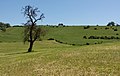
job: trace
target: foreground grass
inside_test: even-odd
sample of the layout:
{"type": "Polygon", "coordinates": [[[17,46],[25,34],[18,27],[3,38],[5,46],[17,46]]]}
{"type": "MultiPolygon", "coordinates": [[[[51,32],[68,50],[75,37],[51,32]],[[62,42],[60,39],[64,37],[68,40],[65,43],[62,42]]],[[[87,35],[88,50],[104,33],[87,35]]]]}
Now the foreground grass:
{"type": "Polygon", "coordinates": [[[120,76],[120,46],[120,42],[114,43],[101,44],[97,45],[81,46],[74,46],[61,44],[57,43],[54,41],[43,41],[41,42],[36,42],[34,48],[34,52],[30,53],[26,53],[28,46],[28,44],[23,45],[23,43],[22,42],[6,43],[0,43],[0,76],[120,76]]]}

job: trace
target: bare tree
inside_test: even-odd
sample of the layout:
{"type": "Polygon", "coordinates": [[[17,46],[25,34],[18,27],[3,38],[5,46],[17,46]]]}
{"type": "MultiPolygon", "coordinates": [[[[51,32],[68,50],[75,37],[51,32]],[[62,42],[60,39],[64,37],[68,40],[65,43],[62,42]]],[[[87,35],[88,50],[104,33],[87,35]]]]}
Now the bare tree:
{"type": "Polygon", "coordinates": [[[39,15],[41,16],[38,17],[38,13],[41,12],[37,9],[39,8],[35,8],[29,5],[27,6],[25,6],[22,10],[24,14],[25,18],[26,16],[27,21],[28,22],[24,24],[25,28],[24,33],[24,43],[27,41],[31,42],[30,43],[28,50],[28,52],[32,52],[32,48],[35,41],[40,38],[40,37],[44,32],[45,31],[41,31],[43,30],[35,24],[37,24],[37,21],[42,20],[44,18],[45,18],[43,13],[39,15]]]}

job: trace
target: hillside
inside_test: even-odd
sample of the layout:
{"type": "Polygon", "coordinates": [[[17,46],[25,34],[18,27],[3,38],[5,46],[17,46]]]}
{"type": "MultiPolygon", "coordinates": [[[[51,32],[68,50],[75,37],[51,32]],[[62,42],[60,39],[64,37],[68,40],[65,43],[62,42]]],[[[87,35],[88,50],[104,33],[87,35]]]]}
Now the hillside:
{"type": "Polygon", "coordinates": [[[0,31],[0,42],[19,42],[23,41],[23,29],[25,28],[19,27],[9,27],[11,28],[7,28],[6,32],[4,32],[0,31]]]}
{"type": "Polygon", "coordinates": [[[45,38],[50,39],[48,38],[52,38],[58,41],[59,42],[67,44],[78,45],[86,45],[87,43],[92,44],[97,44],[116,41],[120,40],[118,39],[100,39],[103,37],[109,37],[107,38],[115,37],[119,38],[120,37],[119,32],[120,34],[120,27],[115,27],[99,26],[91,26],[87,29],[84,29],[84,26],[71,26],[67,27],[47,27],[48,31],[47,35],[43,38],[45,38]],[[100,37],[98,38],[94,39],[90,39],[88,38],[92,36],[96,37],[100,37]],[[85,35],[87,38],[84,38],[85,35]],[[117,31],[115,30],[116,28],[117,30],[117,31]]]}
{"type": "MultiPolygon", "coordinates": [[[[120,40],[120,27],[114,26],[115,27],[105,26],[90,26],[90,27],[86,29],[87,28],[84,28],[88,26],[68,26],[64,27],[50,26],[42,26],[42,28],[46,29],[47,33],[46,36],[42,37],[43,40],[51,39],[51,38],[57,41],[58,42],[66,44],[75,45],[84,45],[95,44],[99,44],[103,43],[116,41],[120,40]]],[[[23,31],[24,31],[23,29],[25,28],[21,27],[10,27],[12,28],[8,28],[6,32],[0,32],[0,42],[18,42],[23,41],[23,33],[24,35],[23,31]]]]}
{"type": "Polygon", "coordinates": [[[120,44],[119,39],[93,39],[83,38],[83,36],[89,37],[90,36],[105,36],[109,37],[113,36],[115,37],[119,37],[119,32],[120,28],[118,27],[106,27],[110,29],[105,30],[106,26],[99,26],[101,27],[96,26],[92,27],[92,26],[88,29],[83,29],[85,28],[82,26],[58,27],[45,26],[47,27],[42,27],[47,30],[47,32],[46,36],[42,37],[44,41],[36,41],[33,48],[33,52],[29,53],[27,53],[28,45],[29,47],[28,43],[24,44],[23,44],[22,40],[23,30],[25,28],[19,27],[14,27],[8,28],[6,32],[1,32],[0,30],[0,41],[1,39],[0,46],[0,76],[120,76],[120,49],[120,44]],[[103,41],[103,44],[96,45],[82,46],[72,46],[73,44],[78,45],[83,45],[88,42],[93,45],[96,41],[99,42],[103,41]],[[51,38],[55,39],[53,40],[47,40],[51,38]],[[114,31],[115,28],[117,28],[117,31],[114,31]],[[60,44],[61,42],[65,44],[60,44]],[[97,28],[97,30],[94,29],[97,28]],[[55,41],[58,40],[58,42],[55,41]],[[65,45],[68,44],[70,45],[65,45]]]}

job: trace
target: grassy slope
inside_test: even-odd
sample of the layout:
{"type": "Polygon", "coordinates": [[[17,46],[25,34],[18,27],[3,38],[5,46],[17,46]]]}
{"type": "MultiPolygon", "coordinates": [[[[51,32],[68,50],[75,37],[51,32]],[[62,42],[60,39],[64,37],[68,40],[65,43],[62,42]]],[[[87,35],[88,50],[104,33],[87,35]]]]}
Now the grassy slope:
{"type": "MultiPolygon", "coordinates": [[[[47,29],[48,32],[47,33],[45,37],[44,35],[44,39],[54,38],[55,39],[65,43],[72,44],[76,44],[83,45],[87,43],[93,44],[98,43],[105,42],[103,43],[108,42],[112,42],[117,40],[111,40],[95,39],[83,39],[83,36],[88,36],[86,37],[93,36],[111,36],[120,37],[120,31],[120,27],[107,27],[111,29],[105,30],[106,27],[104,26],[90,26],[90,28],[88,29],[83,29],[83,26],[72,26],[70,27],[57,27],[59,28],[53,27],[55,28],[51,27],[45,27],[43,28],[47,29]],[[111,28],[118,28],[118,31],[115,31],[111,28]],[[94,30],[94,28],[97,28],[97,30],[94,30]],[[119,35],[115,35],[118,34],[119,34],[119,35]]],[[[23,28],[21,27],[11,27],[13,28],[8,28],[6,32],[0,32],[0,42],[19,42],[23,40],[23,28]]]]}
{"type": "Polygon", "coordinates": [[[27,49],[28,45],[29,44],[24,45],[20,42],[8,43],[0,43],[0,76],[41,76],[39,75],[46,76],[119,76],[120,74],[120,51],[120,42],[110,43],[96,45],[82,46],[74,46],[56,43],[55,41],[44,41],[40,42],[36,42],[34,48],[33,48],[35,52],[29,53],[25,53],[27,49]],[[7,49],[6,47],[7,45],[7,49]],[[93,47],[95,48],[92,48],[93,47]]]}
{"type": "Polygon", "coordinates": [[[112,27],[107,27],[111,29],[105,30],[106,27],[104,26],[97,26],[99,27],[95,26],[92,26],[88,29],[82,29],[85,27],[81,26],[72,26],[70,27],[57,27],[59,28],[53,27],[55,28],[50,27],[46,28],[48,29],[48,34],[44,37],[49,38],[54,38],[61,41],[62,42],[70,44],[78,44],[82,45],[88,43],[92,44],[104,42],[112,42],[116,40],[110,40],[96,39],[83,39],[83,36],[89,36],[87,37],[92,36],[113,36],[117,37],[116,36],[120,37],[120,35],[116,35],[117,33],[119,34],[120,32],[120,27],[113,27],[111,28],[112,27]],[[118,31],[114,31],[112,28],[118,28],[118,31]],[[97,30],[94,30],[94,28],[97,28],[97,30]]]}
{"type": "MultiPolygon", "coordinates": [[[[95,75],[102,76],[108,76],[106,75],[115,76],[113,75],[119,76],[120,74],[120,49],[120,42],[107,43],[103,44],[94,45],[84,46],[75,46],[60,44],[54,41],[48,41],[36,42],[34,48],[33,48],[35,52],[30,53],[26,53],[28,47],[28,43],[24,45],[23,44],[21,41],[22,41],[22,32],[23,28],[10,28],[5,32],[0,32],[0,42],[1,40],[0,47],[0,76],[41,76],[39,75],[46,76],[78,76],[82,75],[89,76],[97,76],[95,75]]],[[[100,29],[96,31],[92,29],[94,29],[94,27],[93,27],[88,30],[83,30],[83,27],[63,27],[54,29],[52,28],[47,27],[48,31],[49,31],[47,35],[43,38],[49,39],[48,38],[52,37],[59,40],[69,43],[77,43],[75,44],[81,43],[85,43],[89,41],[95,43],[93,42],[98,40],[83,40],[82,37],[84,35],[87,33],[87,35],[116,35],[117,32],[118,34],[120,30],[117,31],[100,29]]],[[[108,42],[112,42],[114,40],[112,40],[108,42]]],[[[106,27],[101,27],[104,28],[106,27]]]]}
{"type": "Polygon", "coordinates": [[[10,27],[12,28],[8,28],[6,32],[4,32],[0,31],[0,42],[21,42],[23,39],[23,28],[21,27],[10,27]]]}

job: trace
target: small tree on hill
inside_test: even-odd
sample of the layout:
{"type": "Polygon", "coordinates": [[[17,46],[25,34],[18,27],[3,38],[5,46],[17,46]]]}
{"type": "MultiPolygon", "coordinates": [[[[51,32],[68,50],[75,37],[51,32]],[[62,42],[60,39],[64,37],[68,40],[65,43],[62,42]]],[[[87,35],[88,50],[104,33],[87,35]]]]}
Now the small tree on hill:
{"type": "Polygon", "coordinates": [[[115,26],[115,23],[112,21],[108,23],[107,26],[115,26]]]}
{"type": "Polygon", "coordinates": [[[9,25],[11,24],[7,23],[0,22],[0,30],[1,30],[5,32],[7,27],[8,28],[11,26],[9,25]]]}
{"type": "Polygon", "coordinates": [[[29,47],[28,52],[32,52],[32,48],[35,41],[40,38],[40,37],[44,32],[41,28],[36,25],[37,23],[37,21],[42,20],[44,18],[45,18],[43,13],[39,15],[41,16],[38,17],[38,12],[41,12],[37,9],[39,8],[35,8],[29,5],[27,6],[26,6],[22,9],[25,17],[27,18],[27,23],[23,24],[25,25],[24,38],[24,42],[29,41],[30,43],[29,47]]]}

